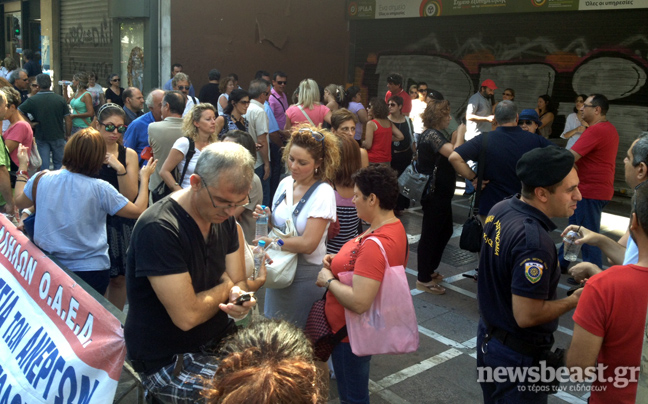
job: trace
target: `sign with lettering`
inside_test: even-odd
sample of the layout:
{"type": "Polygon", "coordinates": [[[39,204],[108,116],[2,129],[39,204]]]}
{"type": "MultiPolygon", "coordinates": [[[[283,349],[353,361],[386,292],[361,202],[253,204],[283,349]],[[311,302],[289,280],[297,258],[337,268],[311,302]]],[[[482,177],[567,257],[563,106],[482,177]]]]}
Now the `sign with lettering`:
{"type": "Polygon", "coordinates": [[[351,19],[374,19],[452,16],[475,14],[513,13],[560,11],[598,10],[648,8],[648,0],[347,0],[347,16],[351,19]]]}
{"type": "Polygon", "coordinates": [[[116,318],[55,264],[6,218],[0,214],[0,359],[0,401],[10,403],[112,403],[126,352],[121,324],[116,318]]]}

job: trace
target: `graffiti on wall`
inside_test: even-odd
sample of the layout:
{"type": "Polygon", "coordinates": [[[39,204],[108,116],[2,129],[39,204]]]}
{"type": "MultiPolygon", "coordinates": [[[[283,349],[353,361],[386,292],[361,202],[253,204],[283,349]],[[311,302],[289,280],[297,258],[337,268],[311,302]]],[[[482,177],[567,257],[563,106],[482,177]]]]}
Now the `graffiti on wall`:
{"type": "Polygon", "coordinates": [[[98,26],[89,27],[85,26],[80,22],[77,25],[70,28],[62,34],[62,45],[68,52],[74,48],[83,47],[112,47],[112,25],[108,19],[104,18],[98,26]]]}
{"type": "MultiPolygon", "coordinates": [[[[480,82],[488,78],[493,79],[501,90],[508,87],[516,90],[516,102],[520,108],[535,108],[539,94],[550,94],[559,104],[558,117],[554,123],[553,132],[558,135],[562,132],[565,117],[572,112],[574,94],[604,93],[612,103],[607,117],[616,125],[621,137],[617,170],[618,189],[623,183],[622,158],[630,144],[639,133],[648,129],[648,87],[646,83],[648,76],[648,38],[643,35],[634,35],[621,42],[617,46],[592,50],[584,38],[578,38],[561,48],[547,37],[512,39],[511,43],[485,44],[480,34],[470,38],[449,53],[440,46],[435,34],[431,34],[406,48],[407,54],[383,54],[375,57],[376,91],[380,97],[385,95],[386,76],[393,72],[401,72],[406,82],[427,82],[429,87],[439,91],[451,102],[453,113],[460,113],[467,104],[468,98],[477,91],[480,82]]],[[[502,98],[499,90],[496,94],[497,101],[502,98]]]]}
{"type": "Polygon", "coordinates": [[[112,55],[113,51],[112,46],[112,21],[104,17],[100,22],[94,23],[83,22],[81,21],[66,29],[62,30],[61,38],[62,52],[62,67],[61,77],[70,79],[74,73],[80,71],[95,72],[101,81],[113,72],[112,55]]]}

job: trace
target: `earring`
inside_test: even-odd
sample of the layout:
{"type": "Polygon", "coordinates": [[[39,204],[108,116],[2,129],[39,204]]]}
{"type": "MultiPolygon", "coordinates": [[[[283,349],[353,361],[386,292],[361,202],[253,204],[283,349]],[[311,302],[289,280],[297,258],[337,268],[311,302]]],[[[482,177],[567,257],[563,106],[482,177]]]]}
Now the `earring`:
{"type": "Polygon", "coordinates": [[[315,168],[314,172],[316,173],[314,174],[318,174],[318,168],[315,168]]]}

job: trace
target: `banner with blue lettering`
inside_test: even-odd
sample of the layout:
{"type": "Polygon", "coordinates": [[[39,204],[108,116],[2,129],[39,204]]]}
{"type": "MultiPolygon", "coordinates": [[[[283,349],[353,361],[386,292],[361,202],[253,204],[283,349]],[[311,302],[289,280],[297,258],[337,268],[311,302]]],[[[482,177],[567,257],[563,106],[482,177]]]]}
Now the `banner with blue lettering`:
{"type": "Polygon", "coordinates": [[[13,403],[112,403],[126,352],[122,327],[118,320],[34,245],[2,215],[0,215],[0,359],[0,402],[13,403]]]}

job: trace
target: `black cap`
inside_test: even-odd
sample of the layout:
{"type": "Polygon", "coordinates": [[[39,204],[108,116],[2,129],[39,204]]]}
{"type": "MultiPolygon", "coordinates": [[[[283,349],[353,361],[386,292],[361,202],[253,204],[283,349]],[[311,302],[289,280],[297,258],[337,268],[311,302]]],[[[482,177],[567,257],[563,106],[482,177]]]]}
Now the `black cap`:
{"type": "Polygon", "coordinates": [[[568,150],[555,146],[549,146],[547,147],[534,149],[524,154],[519,160],[517,164],[516,171],[517,176],[525,185],[533,187],[546,187],[560,183],[570,172],[574,165],[575,160],[573,154],[568,150]]]}
{"type": "Polygon", "coordinates": [[[427,96],[428,96],[433,99],[439,101],[444,100],[444,97],[439,91],[428,88],[426,91],[427,91],[427,96]]]}

